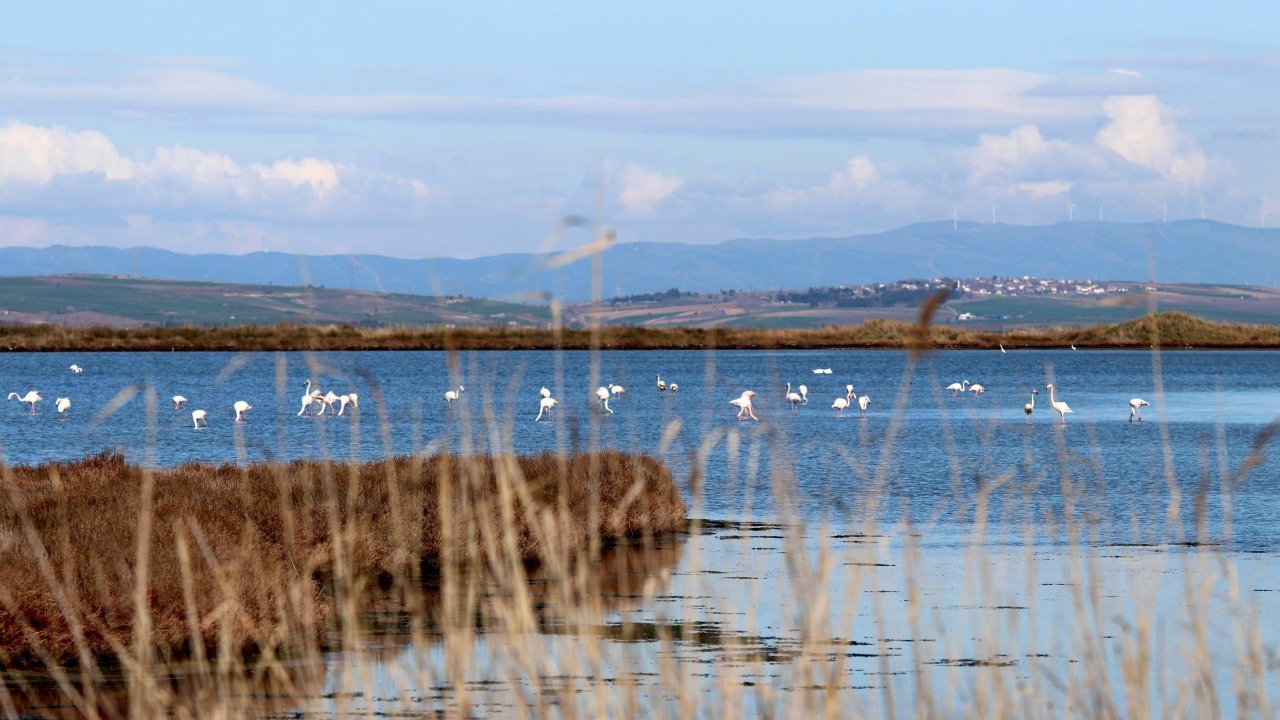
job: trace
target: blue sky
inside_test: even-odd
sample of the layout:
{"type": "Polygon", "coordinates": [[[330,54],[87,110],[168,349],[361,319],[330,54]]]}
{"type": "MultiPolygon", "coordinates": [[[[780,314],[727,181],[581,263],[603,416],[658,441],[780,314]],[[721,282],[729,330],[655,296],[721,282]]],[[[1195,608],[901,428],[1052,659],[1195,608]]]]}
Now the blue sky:
{"type": "Polygon", "coordinates": [[[642,10],[614,4],[274,3],[220,2],[192,10],[179,3],[55,3],[9,8],[0,35],[0,244],[152,245],[185,251],[375,252],[407,257],[478,255],[540,249],[557,220],[570,213],[597,216],[617,228],[620,240],[715,242],[736,237],[844,235],[947,217],[1041,224],[1082,217],[1137,221],[1200,216],[1249,225],[1279,223],[1280,55],[1274,35],[1280,11],[1259,3],[1079,3],[1053,8],[1036,3],[646,3],[642,10]]]}

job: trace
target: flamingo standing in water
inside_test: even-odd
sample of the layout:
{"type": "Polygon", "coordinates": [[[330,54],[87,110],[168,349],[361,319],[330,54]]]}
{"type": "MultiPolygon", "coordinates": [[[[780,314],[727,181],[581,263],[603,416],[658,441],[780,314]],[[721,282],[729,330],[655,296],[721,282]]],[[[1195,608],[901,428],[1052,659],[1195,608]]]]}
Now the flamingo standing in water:
{"type": "Polygon", "coordinates": [[[666,390],[666,383],[661,379],[660,375],[657,375],[657,380],[656,382],[657,390],[661,392],[666,390]]]}
{"type": "Polygon", "coordinates": [[[453,401],[458,400],[461,394],[465,389],[463,386],[459,385],[456,390],[452,390],[448,391],[444,394],[444,398],[446,401],[447,406],[451,406],[453,401]]]}
{"type": "Polygon", "coordinates": [[[55,406],[58,413],[65,413],[71,406],[71,402],[69,398],[63,397],[55,399],[55,406]]]}
{"type": "Polygon", "coordinates": [[[83,372],[83,368],[76,364],[72,364],[68,369],[74,374],[79,374],[83,372]]]}
{"type": "Polygon", "coordinates": [[[668,391],[674,394],[679,391],[679,387],[677,383],[672,382],[668,386],[668,391]]]}
{"type": "Polygon", "coordinates": [[[317,400],[312,390],[312,381],[308,378],[305,382],[306,389],[301,399],[301,407],[296,416],[301,416],[305,414],[317,400]]]}
{"type": "Polygon", "coordinates": [[[742,393],[743,394],[739,397],[728,402],[740,408],[737,417],[739,420],[743,419],[744,415],[750,419],[758,421],[758,418],[753,414],[752,399],[757,394],[753,391],[749,390],[742,393]]]}
{"type": "Polygon", "coordinates": [[[596,392],[596,395],[598,399],[598,405],[599,409],[609,414],[613,414],[613,411],[609,408],[608,403],[610,393],[608,389],[604,387],[599,387],[596,392]]]}
{"type": "Polygon", "coordinates": [[[553,409],[559,403],[555,399],[549,396],[540,398],[540,409],[538,415],[535,419],[535,422],[540,421],[545,413],[549,420],[553,420],[553,409]]]}
{"type": "Polygon", "coordinates": [[[540,398],[551,398],[551,391],[543,385],[540,390],[540,398]]]}
{"type": "Polygon", "coordinates": [[[1050,399],[1052,408],[1059,413],[1062,425],[1065,426],[1065,414],[1069,414],[1073,412],[1069,407],[1066,402],[1056,400],[1055,390],[1053,384],[1049,384],[1045,387],[1050,391],[1050,399]]]}
{"type": "Polygon", "coordinates": [[[1036,397],[1038,394],[1038,390],[1033,389],[1030,394],[1031,395],[1030,402],[1024,405],[1024,412],[1027,417],[1027,421],[1030,422],[1030,418],[1034,410],[1036,397]]]}
{"type": "Polygon", "coordinates": [[[792,414],[794,415],[798,414],[798,405],[801,401],[801,395],[791,391],[791,385],[788,381],[785,396],[786,401],[790,403],[792,414]]]}
{"type": "Polygon", "coordinates": [[[798,386],[798,391],[801,398],[801,402],[807,404],[807,394],[808,390],[806,386],[802,384],[798,386]]]}
{"type": "Polygon", "coordinates": [[[953,398],[957,397],[958,393],[966,391],[970,381],[965,380],[963,383],[952,383],[944,389],[953,392],[953,398]]]}
{"type": "Polygon", "coordinates": [[[837,397],[834,401],[831,407],[838,410],[837,416],[843,417],[843,412],[845,408],[849,407],[849,399],[842,397],[837,397]]]}
{"type": "Polygon", "coordinates": [[[253,408],[247,401],[239,400],[232,405],[236,415],[235,422],[244,422],[244,417],[248,410],[253,408]]]}
{"type": "Polygon", "coordinates": [[[857,402],[860,410],[860,414],[865,416],[866,413],[871,401],[870,397],[865,395],[858,398],[857,402]]]}
{"type": "Polygon", "coordinates": [[[16,392],[10,392],[7,399],[16,399],[21,403],[30,403],[30,413],[35,414],[35,404],[43,399],[35,389],[21,396],[16,392]]]}
{"type": "Polygon", "coordinates": [[[1129,421],[1134,422],[1135,415],[1138,422],[1142,422],[1142,417],[1140,411],[1141,407],[1151,405],[1148,402],[1140,398],[1134,398],[1129,401],[1130,411],[1129,421]]]}
{"type": "Polygon", "coordinates": [[[624,387],[620,385],[611,384],[607,386],[609,391],[616,399],[620,398],[622,394],[626,392],[624,387]]]}
{"type": "Polygon", "coordinates": [[[184,408],[186,403],[188,400],[185,396],[179,395],[174,395],[171,399],[174,405],[174,410],[179,410],[184,408]]]}
{"type": "Polygon", "coordinates": [[[337,414],[339,416],[343,415],[348,404],[349,404],[358,409],[358,395],[355,393],[340,395],[337,400],[340,404],[340,408],[337,414]]]}
{"type": "Polygon", "coordinates": [[[976,395],[985,393],[986,390],[984,386],[980,384],[973,384],[969,386],[968,391],[974,393],[976,397],[976,395]]]}
{"type": "Polygon", "coordinates": [[[206,427],[207,425],[207,412],[202,409],[195,409],[191,414],[193,421],[194,429],[200,429],[202,421],[206,427]]]}
{"type": "Polygon", "coordinates": [[[854,386],[851,384],[846,384],[846,394],[845,399],[848,403],[852,403],[856,397],[854,386]]]}
{"type": "Polygon", "coordinates": [[[323,405],[321,412],[329,411],[332,414],[334,405],[338,403],[339,397],[336,393],[330,390],[321,398],[323,405]]]}

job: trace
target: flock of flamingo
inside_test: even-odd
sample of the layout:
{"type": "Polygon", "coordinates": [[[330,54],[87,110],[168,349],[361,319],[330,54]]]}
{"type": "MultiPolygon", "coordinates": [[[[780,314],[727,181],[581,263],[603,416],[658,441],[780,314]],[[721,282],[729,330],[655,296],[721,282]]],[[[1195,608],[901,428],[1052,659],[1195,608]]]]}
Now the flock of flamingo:
{"type": "MultiPolygon", "coordinates": [[[[330,414],[345,415],[348,406],[359,409],[359,396],[355,391],[340,395],[330,390],[326,392],[314,387],[312,380],[308,379],[297,416],[330,414]]],[[[858,395],[852,384],[847,384],[845,396],[836,398],[831,406],[843,418],[845,410],[855,405],[864,417],[872,401],[868,395],[858,395]]],[[[611,383],[594,391],[601,414],[614,414],[608,401],[619,399],[626,391],[623,386],[611,383]]],[[[728,402],[738,408],[737,420],[758,420],[753,407],[753,400],[757,395],[756,391],[748,390],[728,402]]],[[[554,419],[555,409],[559,403],[548,388],[542,386],[540,390],[539,412],[534,422],[554,419]]],[[[787,381],[784,397],[794,415],[799,415],[799,405],[808,403],[808,387],[800,383],[793,392],[791,383],[787,381]]],[[[944,387],[956,397],[963,393],[972,393],[975,397],[987,391],[983,385],[964,380],[944,387]]],[[[1052,410],[1059,414],[1061,424],[1065,426],[1065,415],[1074,413],[1066,402],[1057,399],[1055,386],[1051,383],[1046,385],[1052,410]]],[[[23,394],[9,392],[8,399],[28,404],[30,413],[35,415],[37,403],[44,400],[36,389],[23,394]]],[[[1142,422],[1141,408],[1151,404],[1140,397],[1129,400],[1129,422],[1142,422]]],[[[244,422],[247,411],[253,408],[246,400],[236,400],[232,406],[236,422],[244,422]]],[[[465,388],[460,385],[443,393],[447,408],[460,400],[465,388]]],[[[677,383],[664,381],[659,373],[656,380],[656,388],[661,393],[676,393],[680,389],[677,383]]],[[[208,424],[206,410],[197,408],[191,412],[193,426],[197,429],[208,424]]],[[[1034,412],[1038,389],[1030,390],[1030,401],[1023,406],[1028,422],[1034,412]]],[[[54,399],[57,413],[64,414],[71,408],[71,401],[67,396],[54,399]]],[[[185,410],[188,398],[175,394],[171,399],[175,410],[185,410]]],[[[74,374],[83,374],[83,368],[73,363],[69,369],[74,374]]],[[[813,374],[831,374],[831,368],[813,369],[813,374]]]]}

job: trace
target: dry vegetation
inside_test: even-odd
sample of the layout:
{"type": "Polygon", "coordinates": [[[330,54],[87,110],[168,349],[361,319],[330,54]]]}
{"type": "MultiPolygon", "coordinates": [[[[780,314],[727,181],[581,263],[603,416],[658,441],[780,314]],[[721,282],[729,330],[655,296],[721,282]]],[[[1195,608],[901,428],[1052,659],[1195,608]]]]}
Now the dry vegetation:
{"type": "Polygon", "coordinates": [[[78,462],[8,468],[0,520],[0,666],[9,667],[90,666],[104,656],[136,659],[141,644],[175,656],[256,652],[269,654],[318,647],[335,614],[336,594],[359,594],[372,584],[415,586],[422,566],[499,566],[507,562],[559,561],[598,550],[601,540],[683,529],[686,507],[666,467],[647,457],[608,452],[593,455],[514,457],[431,456],[362,464],[331,462],[211,466],[194,464],[149,473],[108,452],[78,462]]]}
{"type": "MultiPolygon", "coordinates": [[[[296,325],[119,329],[106,327],[0,326],[0,348],[16,351],[135,351],[158,350],[244,351],[311,350],[514,350],[537,349],[726,349],[907,348],[916,324],[889,320],[872,320],[856,326],[833,326],[821,329],[673,328],[601,327],[598,343],[593,345],[593,331],[573,329],[398,327],[369,329],[346,325],[330,326],[296,325]]],[[[1280,326],[1212,322],[1179,312],[1149,315],[1122,323],[990,331],[950,325],[930,327],[928,340],[934,347],[956,349],[991,349],[999,346],[1024,348],[1088,347],[1099,348],[1147,348],[1151,346],[1215,348],[1280,348],[1280,326]]]]}

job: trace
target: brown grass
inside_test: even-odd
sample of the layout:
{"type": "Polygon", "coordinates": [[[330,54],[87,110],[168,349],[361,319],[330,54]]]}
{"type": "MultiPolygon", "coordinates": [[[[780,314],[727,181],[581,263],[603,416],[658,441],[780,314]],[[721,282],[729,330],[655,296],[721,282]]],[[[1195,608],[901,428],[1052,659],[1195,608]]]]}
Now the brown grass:
{"type": "Polygon", "coordinates": [[[140,641],[173,655],[237,652],[280,653],[301,642],[318,647],[343,598],[334,598],[334,587],[351,594],[375,583],[416,582],[422,561],[434,565],[500,565],[507,562],[561,561],[611,538],[683,529],[686,507],[665,465],[647,457],[606,451],[595,455],[511,457],[431,456],[361,464],[313,461],[245,466],[192,464],[155,472],[128,465],[120,454],[103,453],[77,462],[7,468],[0,519],[0,667],[51,667],[127,656],[140,641]]]}
{"type": "MultiPolygon", "coordinates": [[[[913,330],[915,324],[889,320],[873,320],[854,326],[833,326],[817,329],[677,328],[600,327],[598,344],[593,344],[592,331],[573,329],[397,327],[372,329],[349,326],[318,326],[296,325],[119,329],[106,327],[0,326],[0,348],[15,351],[118,351],[177,350],[222,351],[329,350],[415,350],[638,349],[692,349],[918,348],[922,339],[913,330]]],[[[925,340],[934,347],[954,349],[1032,348],[1079,347],[1110,348],[1146,348],[1158,343],[1167,347],[1238,348],[1280,348],[1280,326],[1211,322],[1177,311],[1146,316],[1121,323],[992,331],[952,325],[932,325],[925,340]]]]}

